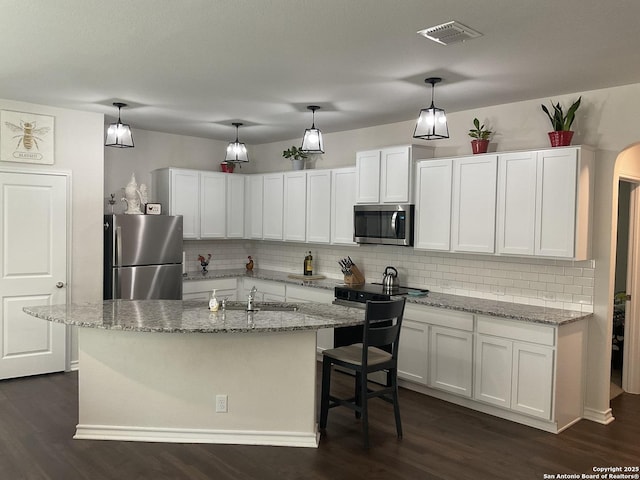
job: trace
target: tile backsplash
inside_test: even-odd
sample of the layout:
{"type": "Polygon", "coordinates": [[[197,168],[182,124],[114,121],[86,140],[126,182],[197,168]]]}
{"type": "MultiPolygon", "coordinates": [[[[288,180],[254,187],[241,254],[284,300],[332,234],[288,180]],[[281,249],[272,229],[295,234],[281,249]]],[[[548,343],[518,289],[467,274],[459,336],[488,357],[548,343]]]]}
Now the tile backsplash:
{"type": "Polygon", "coordinates": [[[212,254],[208,270],[235,268],[244,268],[249,254],[253,257],[256,269],[260,268],[302,274],[304,256],[310,249],[313,256],[313,274],[323,274],[329,278],[342,279],[338,260],[349,255],[363,273],[367,282],[381,282],[385,266],[394,266],[399,272],[400,284],[445,293],[510,302],[593,313],[594,260],[580,261],[508,257],[471,254],[457,254],[415,250],[407,247],[381,246],[344,246],[249,240],[214,240],[210,241],[185,241],[184,246],[187,271],[201,270],[198,255],[212,254]]]}

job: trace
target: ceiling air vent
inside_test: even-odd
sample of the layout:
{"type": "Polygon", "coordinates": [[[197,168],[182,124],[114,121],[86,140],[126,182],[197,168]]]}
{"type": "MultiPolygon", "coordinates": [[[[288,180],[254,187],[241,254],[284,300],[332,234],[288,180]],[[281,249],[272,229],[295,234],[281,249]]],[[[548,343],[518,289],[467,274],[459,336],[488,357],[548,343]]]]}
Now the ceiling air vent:
{"type": "Polygon", "coordinates": [[[443,24],[431,27],[418,31],[417,33],[431,40],[443,45],[448,45],[461,42],[482,36],[482,34],[456,21],[451,21],[443,24]]]}

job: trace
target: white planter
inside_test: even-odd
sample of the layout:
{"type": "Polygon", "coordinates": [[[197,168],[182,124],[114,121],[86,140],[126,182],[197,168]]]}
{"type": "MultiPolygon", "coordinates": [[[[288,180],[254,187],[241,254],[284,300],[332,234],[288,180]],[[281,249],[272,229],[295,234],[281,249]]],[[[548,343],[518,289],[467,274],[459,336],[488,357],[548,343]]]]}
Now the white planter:
{"type": "Polygon", "coordinates": [[[297,159],[299,160],[294,159],[292,161],[291,159],[292,166],[292,170],[303,170],[304,168],[304,164],[305,160],[303,159],[297,159]]]}

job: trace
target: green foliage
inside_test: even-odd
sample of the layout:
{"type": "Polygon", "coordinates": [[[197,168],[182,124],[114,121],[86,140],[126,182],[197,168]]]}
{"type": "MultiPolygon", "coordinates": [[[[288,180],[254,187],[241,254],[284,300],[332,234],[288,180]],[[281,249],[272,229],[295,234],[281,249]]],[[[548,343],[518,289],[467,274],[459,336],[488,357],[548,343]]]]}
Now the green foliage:
{"type": "Polygon", "coordinates": [[[294,146],[293,146],[288,149],[283,151],[283,157],[287,159],[296,160],[305,159],[307,158],[307,154],[298,148],[294,146]]]}
{"type": "Polygon", "coordinates": [[[475,139],[482,140],[488,140],[490,136],[493,132],[485,128],[485,124],[481,125],[478,119],[474,117],[473,123],[475,128],[470,130],[469,131],[469,136],[475,139]]]}
{"type": "Polygon", "coordinates": [[[541,105],[542,109],[547,115],[552,125],[554,131],[569,131],[575,118],[575,113],[580,105],[581,97],[577,101],[572,104],[565,115],[562,108],[559,103],[554,105],[551,101],[554,111],[553,116],[549,111],[545,105],[541,105]]]}

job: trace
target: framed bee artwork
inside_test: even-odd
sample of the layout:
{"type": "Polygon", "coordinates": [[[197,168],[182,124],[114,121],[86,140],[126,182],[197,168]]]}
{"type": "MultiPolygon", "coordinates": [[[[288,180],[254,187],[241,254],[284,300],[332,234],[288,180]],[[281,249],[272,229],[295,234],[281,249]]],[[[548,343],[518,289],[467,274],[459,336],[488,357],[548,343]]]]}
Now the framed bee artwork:
{"type": "Polygon", "coordinates": [[[0,110],[0,161],[43,164],[54,164],[54,116],[5,110],[0,110]]]}

